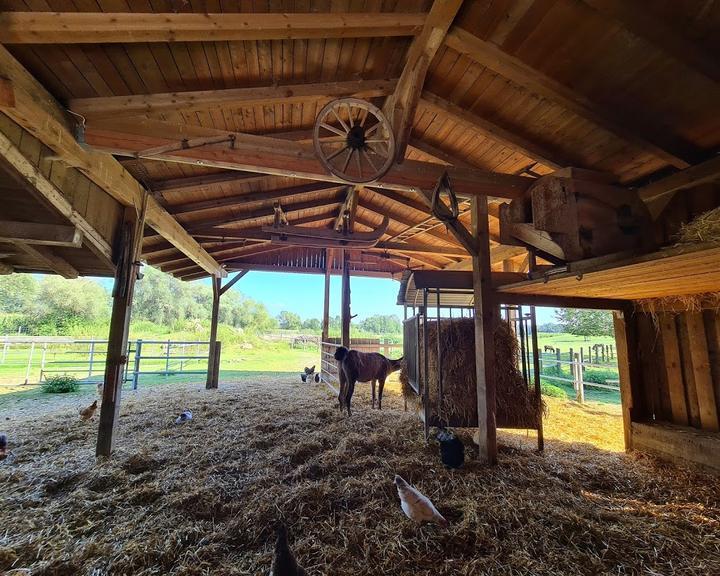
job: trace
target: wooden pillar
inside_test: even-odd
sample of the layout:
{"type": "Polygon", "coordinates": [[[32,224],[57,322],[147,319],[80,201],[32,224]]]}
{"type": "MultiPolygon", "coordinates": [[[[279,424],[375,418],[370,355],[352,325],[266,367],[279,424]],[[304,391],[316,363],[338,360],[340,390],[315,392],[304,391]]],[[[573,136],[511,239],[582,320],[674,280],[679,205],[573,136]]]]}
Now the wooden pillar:
{"type": "Polygon", "coordinates": [[[498,313],[491,282],[490,254],[487,198],[475,196],[472,201],[472,220],[473,236],[477,244],[477,250],[472,259],[473,268],[476,372],[477,390],[479,458],[490,464],[495,464],[497,460],[496,429],[496,398],[494,368],[495,349],[494,344],[494,328],[497,321],[498,313]]]}
{"type": "Polygon", "coordinates": [[[637,352],[639,345],[639,336],[636,319],[631,310],[613,313],[616,346],[623,419],[623,427],[625,448],[629,451],[633,448],[632,437],[632,424],[634,412],[634,405],[639,401],[641,390],[640,385],[641,371],[640,362],[637,352]]]}
{"type": "Polygon", "coordinates": [[[326,342],[329,336],[329,318],[330,296],[330,281],[331,277],[333,253],[332,249],[328,248],[325,251],[325,265],[324,288],[324,301],[322,327],[322,332],[321,341],[326,342]]]}
{"type": "Polygon", "coordinates": [[[96,451],[96,456],[110,456],[113,448],[114,434],[119,413],[124,372],[127,361],[128,337],[134,287],[140,267],[139,259],[144,223],[144,208],[139,216],[134,207],[129,207],[124,210],[121,232],[119,256],[116,267],[115,281],[112,295],[113,299],[111,319],[108,340],[103,391],[96,451]]]}
{"type": "Polygon", "coordinates": [[[218,388],[218,379],[219,375],[216,372],[216,366],[219,367],[219,361],[216,357],[217,331],[219,316],[219,311],[221,291],[221,279],[218,277],[212,277],[213,296],[211,318],[209,347],[208,367],[206,385],[206,389],[214,389],[218,388]]]}
{"type": "Polygon", "coordinates": [[[342,290],[342,308],[341,312],[342,326],[342,337],[341,341],[342,345],[349,348],[350,344],[351,301],[350,278],[350,273],[348,263],[349,256],[348,251],[343,250],[342,290]]]}

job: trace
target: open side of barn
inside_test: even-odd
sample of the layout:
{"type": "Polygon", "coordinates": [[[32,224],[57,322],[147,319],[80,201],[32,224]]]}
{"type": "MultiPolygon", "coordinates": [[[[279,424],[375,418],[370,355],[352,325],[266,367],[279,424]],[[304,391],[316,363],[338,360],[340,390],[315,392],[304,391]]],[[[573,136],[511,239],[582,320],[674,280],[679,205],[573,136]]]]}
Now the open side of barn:
{"type": "MultiPolygon", "coordinates": [[[[221,345],[216,338],[222,295],[249,270],[324,274],[326,341],[330,275],[342,275],[342,344],[351,344],[351,276],[366,275],[400,279],[407,270],[466,271],[474,324],[478,464],[498,461],[493,336],[501,304],[580,306],[615,310],[626,449],[720,470],[720,321],[717,296],[720,279],[718,231],[675,246],[677,231],[720,206],[720,80],[717,2],[470,1],[346,2],[330,7],[324,2],[240,6],[242,13],[230,13],[215,2],[164,3],[0,2],[0,273],[54,273],[69,278],[85,275],[114,276],[113,309],[96,455],[111,457],[121,418],[121,393],[133,292],[143,261],[183,280],[212,277],[214,295],[207,389],[217,388],[221,345]]],[[[688,559],[688,573],[708,573],[695,555],[688,559]]],[[[717,526],[714,515],[701,521],[717,526]]]]}

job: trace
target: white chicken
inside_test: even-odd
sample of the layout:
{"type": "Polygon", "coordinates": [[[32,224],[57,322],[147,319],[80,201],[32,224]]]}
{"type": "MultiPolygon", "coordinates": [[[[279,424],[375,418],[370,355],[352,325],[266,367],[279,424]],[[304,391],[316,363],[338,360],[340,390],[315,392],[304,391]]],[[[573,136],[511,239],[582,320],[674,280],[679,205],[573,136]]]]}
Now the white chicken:
{"type": "Polygon", "coordinates": [[[394,479],[401,502],[402,509],[406,516],[417,523],[428,522],[438,523],[442,526],[447,526],[448,522],[438,511],[430,500],[397,474],[394,479]]]}

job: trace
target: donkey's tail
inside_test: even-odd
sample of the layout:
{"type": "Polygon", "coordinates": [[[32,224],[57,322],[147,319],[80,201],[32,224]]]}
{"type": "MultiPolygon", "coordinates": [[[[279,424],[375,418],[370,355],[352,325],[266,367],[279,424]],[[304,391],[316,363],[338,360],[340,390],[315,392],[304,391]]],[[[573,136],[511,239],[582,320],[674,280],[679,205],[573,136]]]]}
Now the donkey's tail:
{"type": "Polygon", "coordinates": [[[397,359],[389,359],[390,364],[391,368],[391,371],[396,371],[402,369],[403,357],[401,357],[397,359]]]}

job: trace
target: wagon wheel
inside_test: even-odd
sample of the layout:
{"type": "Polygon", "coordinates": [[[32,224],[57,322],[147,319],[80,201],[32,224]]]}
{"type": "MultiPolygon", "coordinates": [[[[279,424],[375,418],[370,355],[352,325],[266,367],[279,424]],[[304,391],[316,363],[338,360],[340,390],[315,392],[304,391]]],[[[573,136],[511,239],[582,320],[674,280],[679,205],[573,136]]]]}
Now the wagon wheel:
{"type": "Polygon", "coordinates": [[[381,111],[374,105],[366,101],[354,98],[342,98],[328,103],[320,112],[315,123],[313,137],[315,151],[322,164],[334,175],[349,183],[366,183],[374,181],[385,175],[393,164],[395,153],[395,142],[390,123],[381,111]]]}

